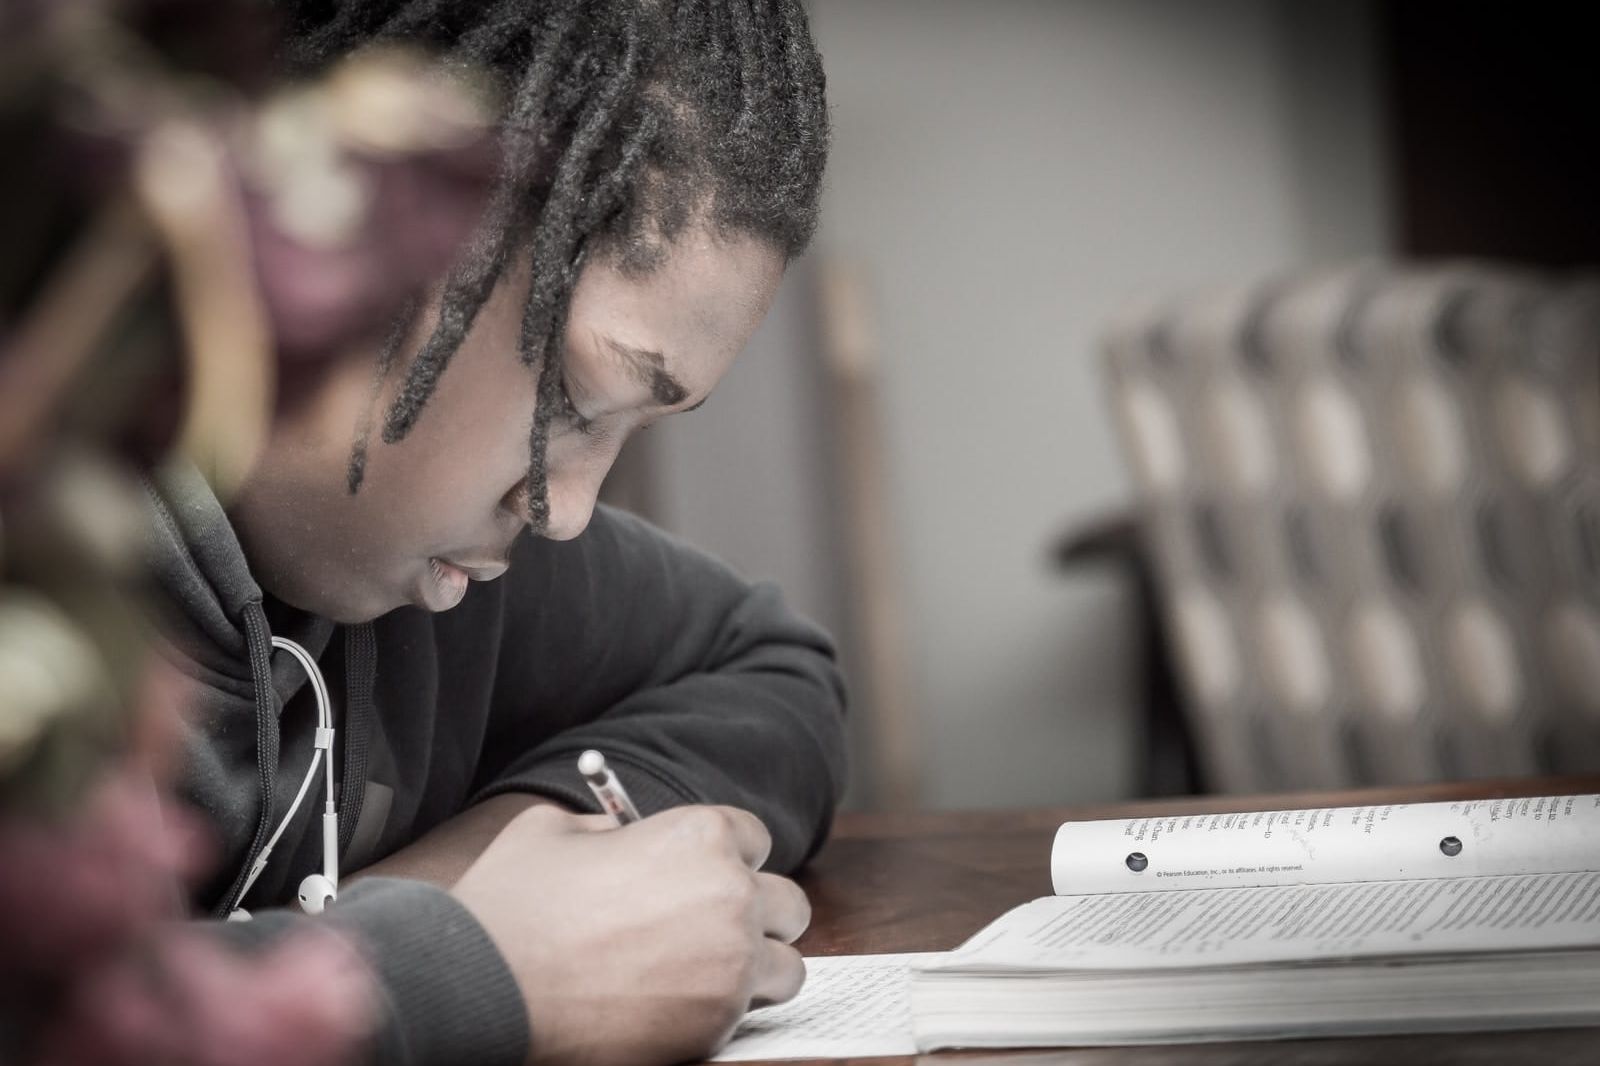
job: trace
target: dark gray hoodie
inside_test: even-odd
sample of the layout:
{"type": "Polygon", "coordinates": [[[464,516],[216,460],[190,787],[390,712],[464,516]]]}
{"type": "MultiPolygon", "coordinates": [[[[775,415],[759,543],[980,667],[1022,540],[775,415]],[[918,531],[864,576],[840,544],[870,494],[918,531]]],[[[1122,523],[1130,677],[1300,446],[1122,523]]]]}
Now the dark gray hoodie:
{"type": "Polygon", "coordinates": [[[271,655],[272,634],[296,640],[315,656],[333,694],[341,870],[354,871],[395,850],[474,803],[505,791],[543,794],[580,808],[596,809],[574,763],[584,748],[603,749],[644,813],[683,803],[725,803],[754,811],[774,836],[769,869],[791,871],[822,843],[844,781],[843,696],[831,646],[823,634],[788,611],[772,587],[745,583],[723,566],[628,515],[600,507],[585,534],[567,544],[520,537],[506,577],[472,587],[459,607],[437,616],[408,606],[362,626],[340,626],[274,602],[253,581],[237,539],[213,492],[193,470],[175,470],[151,485],[152,570],[171,656],[202,685],[190,732],[183,791],[216,827],[222,849],[217,875],[198,894],[198,904],[219,918],[241,902],[257,919],[225,933],[246,942],[274,938],[306,922],[327,920],[354,934],[380,976],[389,1007],[377,1054],[383,1063],[520,1063],[529,1045],[526,1016],[514,979],[482,928],[447,892],[414,881],[374,878],[350,886],[319,920],[285,908],[302,877],[321,870],[320,793],[302,805],[246,899],[237,900],[246,870],[289,805],[311,758],[316,709],[305,675],[288,655],[271,655]]]}

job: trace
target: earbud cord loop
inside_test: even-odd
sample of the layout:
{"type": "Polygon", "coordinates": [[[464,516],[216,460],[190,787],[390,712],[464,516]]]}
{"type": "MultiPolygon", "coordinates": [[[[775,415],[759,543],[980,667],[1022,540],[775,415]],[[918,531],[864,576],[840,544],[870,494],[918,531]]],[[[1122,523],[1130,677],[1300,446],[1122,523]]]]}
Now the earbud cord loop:
{"type": "MultiPolygon", "coordinates": [[[[292,802],[272,835],[259,853],[238,896],[241,904],[266,866],[271,852],[293,819],[320,767],[326,769],[326,785],[325,814],[336,815],[332,751],[334,730],[332,724],[331,703],[322,673],[312,657],[300,644],[286,638],[273,636],[270,641],[273,647],[287,652],[293,656],[305,672],[311,684],[318,710],[318,726],[312,761],[292,802]]],[[[337,887],[338,880],[336,841],[332,853],[332,870],[326,871],[331,882],[337,887]]]]}

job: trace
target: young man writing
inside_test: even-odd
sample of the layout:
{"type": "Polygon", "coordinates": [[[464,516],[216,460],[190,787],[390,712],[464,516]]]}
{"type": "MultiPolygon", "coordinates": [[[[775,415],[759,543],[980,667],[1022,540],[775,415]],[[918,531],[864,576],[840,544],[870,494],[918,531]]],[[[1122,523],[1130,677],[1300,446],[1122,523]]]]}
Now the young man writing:
{"type": "Polygon", "coordinates": [[[294,640],[327,680],[336,720],[341,867],[374,875],[347,882],[323,919],[355,936],[380,979],[386,1007],[378,1057],[403,1062],[671,1062],[711,1051],[750,1005],[792,997],[804,975],[792,942],[809,918],[803,895],[784,877],[822,842],[843,779],[842,697],[829,643],[775,596],[635,520],[594,506],[600,482],[629,433],[704,402],[763,316],[786,264],[813,229],[826,137],[820,68],[797,3],[415,3],[302,5],[299,40],[314,60],[392,37],[456,51],[503,78],[508,164],[479,240],[389,346],[344,363],[276,427],[261,461],[225,511],[203,481],[180,473],[153,487],[155,562],[173,649],[201,687],[187,754],[186,791],[218,828],[223,862],[201,899],[220,916],[248,906],[257,917],[232,935],[263,940],[311,919],[285,909],[302,877],[323,867],[320,797],[283,823],[320,736],[306,672],[271,639],[294,640]],[[647,817],[634,826],[602,832],[574,760],[589,747],[603,750],[647,817]],[[257,873],[263,846],[282,823],[282,835],[257,873]]]}

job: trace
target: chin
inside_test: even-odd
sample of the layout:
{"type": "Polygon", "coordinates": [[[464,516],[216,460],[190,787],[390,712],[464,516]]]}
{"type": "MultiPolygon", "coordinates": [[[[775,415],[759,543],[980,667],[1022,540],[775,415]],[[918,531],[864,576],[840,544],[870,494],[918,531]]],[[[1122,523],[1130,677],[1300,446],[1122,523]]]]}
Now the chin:
{"type": "Polygon", "coordinates": [[[339,607],[317,612],[321,616],[341,625],[353,625],[371,622],[406,604],[399,602],[395,602],[377,606],[339,607]]]}
{"type": "Polygon", "coordinates": [[[370,622],[401,608],[414,605],[410,598],[398,593],[376,593],[360,604],[345,604],[338,608],[338,614],[330,613],[325,616],[339,623],[349,625],[370,622]]]}
{"type": "Polygon", "coordinates": [[[342,625],[360,624],[372,621],[405,604],[406,600],[397,595],[374,592],[364,595],[356,589],[341,589],[338,594],[330,595],[327,589],[295,590],[287,595],[273,589],[274,596],[291,606],[342,625]]]}

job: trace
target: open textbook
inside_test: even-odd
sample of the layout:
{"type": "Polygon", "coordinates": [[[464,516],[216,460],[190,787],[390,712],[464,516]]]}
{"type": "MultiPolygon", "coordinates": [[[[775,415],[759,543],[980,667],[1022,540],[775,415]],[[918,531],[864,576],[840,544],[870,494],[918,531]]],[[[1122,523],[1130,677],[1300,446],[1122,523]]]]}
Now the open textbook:
{"type": "Polygon", "coordinates": [[[809,983],[794,1003],[754,1012],[721,1058],[856,1057],[953,1047],[1146,1043],[1368,1033],[1492,1029],[1600,1023],[1600,795],[1068,822],[1058,829],[1050,857],[1054,893],[1009,911],[950,953],[808,959],[809,983]]]}
{"type": "Polygon", "coordinates": [[[910,968],[910,1019],[918,1048],[1167,1042],[1364,1033],[1516,1028],[1600,1023],[1600,795],[1078,822],[1059,827],[1051,854],[1054,894],[1009,911],[956,950],[910,968]]]}

